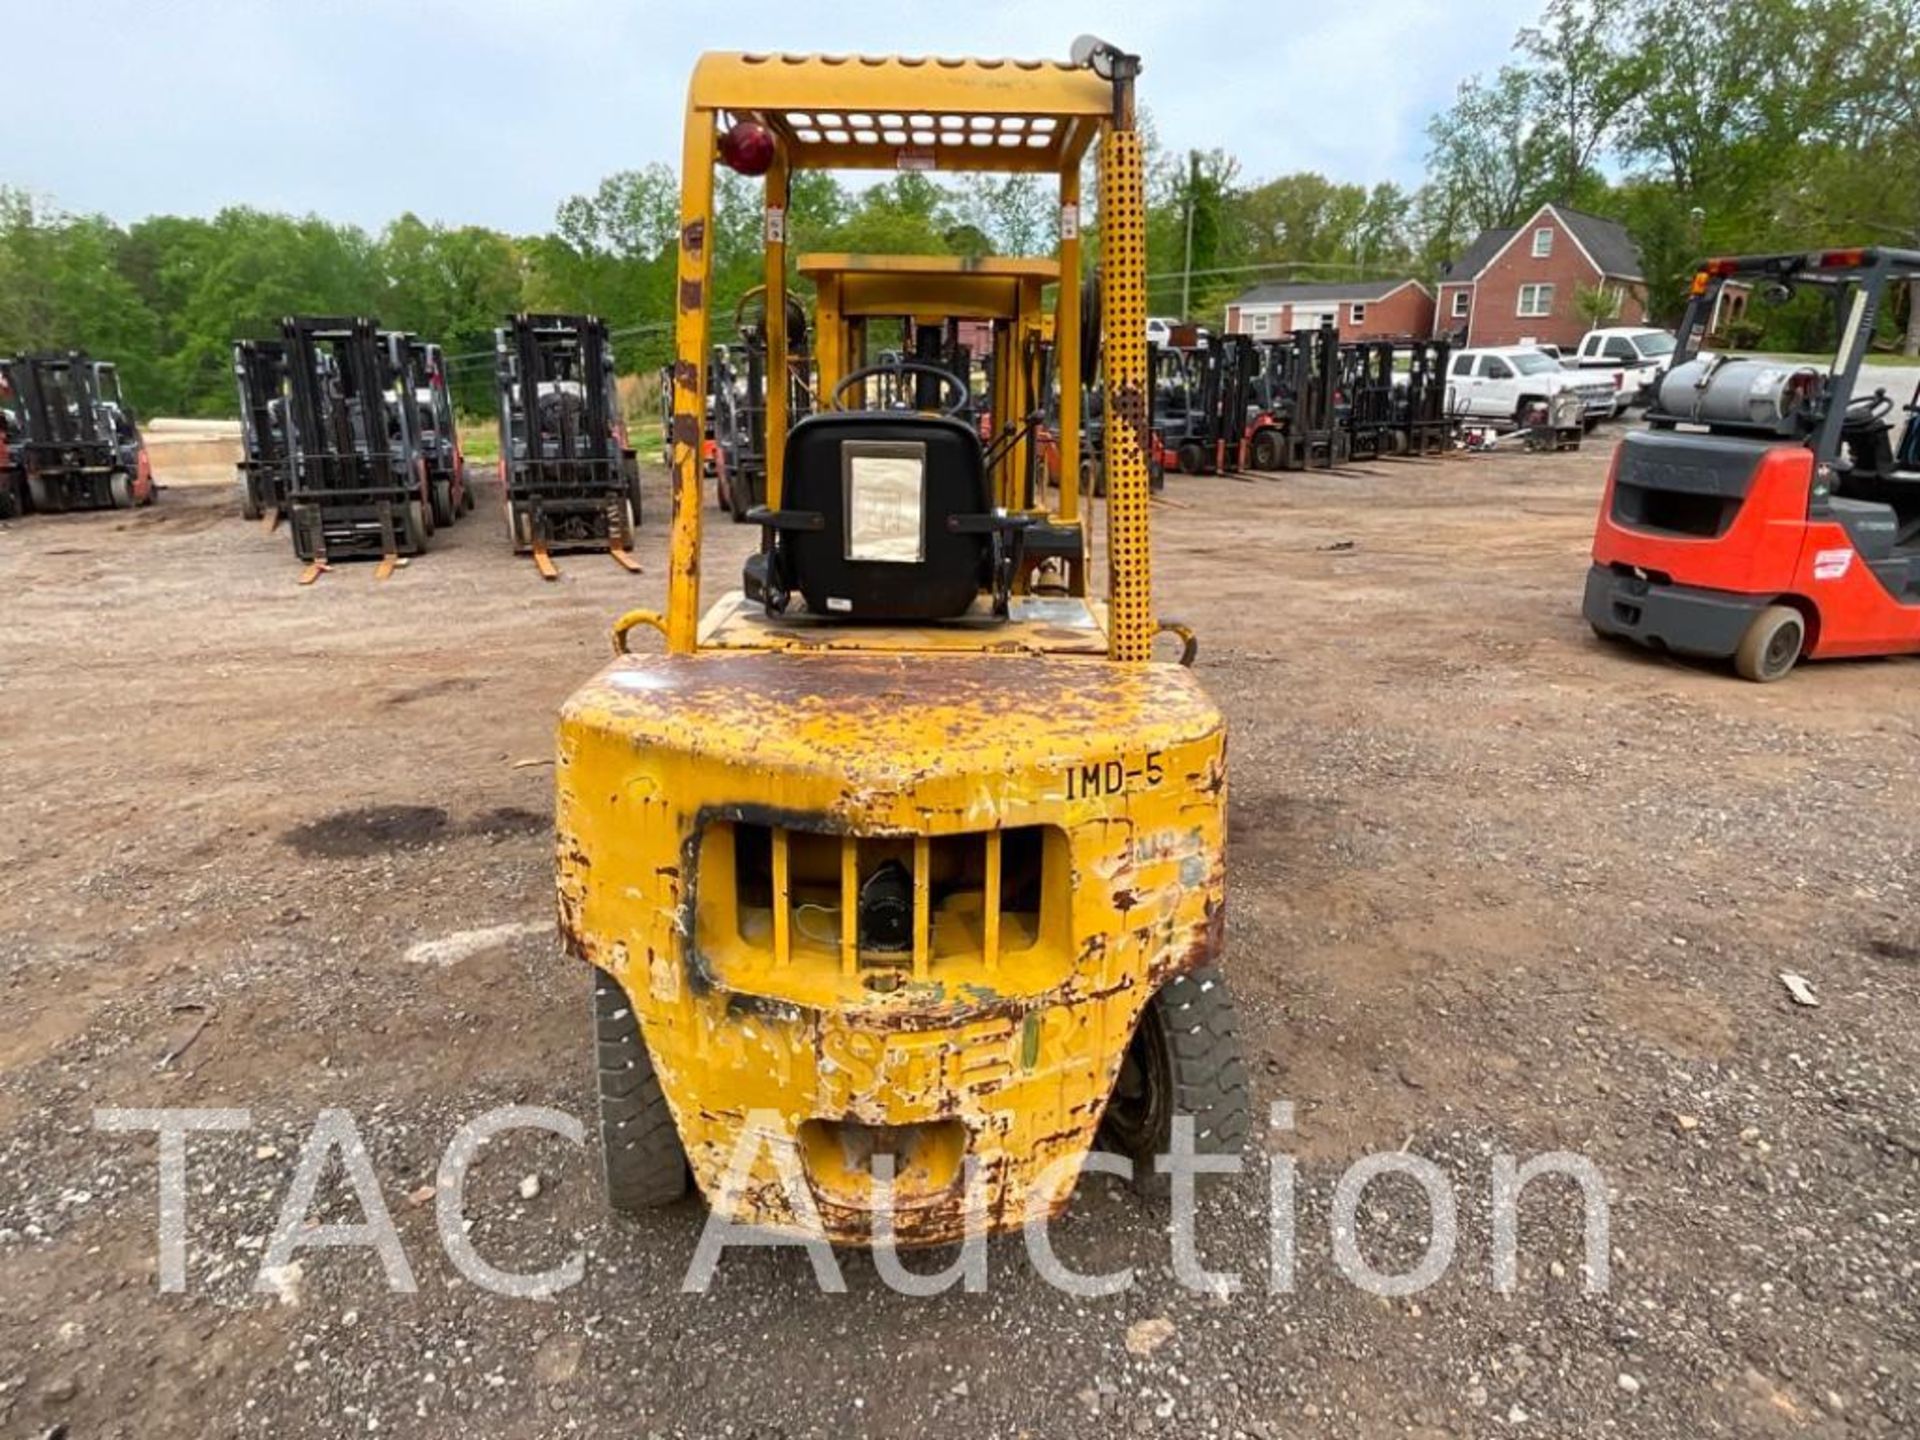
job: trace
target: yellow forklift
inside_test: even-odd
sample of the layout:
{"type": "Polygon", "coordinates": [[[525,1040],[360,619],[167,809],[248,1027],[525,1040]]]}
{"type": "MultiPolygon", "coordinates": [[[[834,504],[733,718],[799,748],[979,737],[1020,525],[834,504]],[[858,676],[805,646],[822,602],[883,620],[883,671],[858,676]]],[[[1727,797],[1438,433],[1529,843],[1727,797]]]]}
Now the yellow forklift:
{"type": "Polygon", "coordinates": [[[1086,38],[1068,62],[708,54],[691,82],[683,156],[670,457],[675,491],[666,613],[631,611],[614,624],[615,659],[564,706],[557,748],[558,903],[567,947],[590,964],[606,1186],[614,1208],[639,1211],[699,1190],[726,1219],[844,1243],[941,1244],[1059,1211],[1096,1141],[1127,1156],[1146,1189],[1185,1117],[1197,1153],[1237,1153],[1248,1135],[1246,1082],[1223,976],[1225,721],[1191,674],[1192,633],[1152,611],[1148,511],[1143,179],[1133,102],[1138,58],[1086,38]],[[901,168],[1052,174],[1058,186],[1060,249],[1048,262],[820,259],[815,412],[788,425],[786,202],[795,171],[901,168]],[[717,162],[765,180],[767,503],[753,512],[764,538],[738,586],[702,608],[701,498],[717,162]],[[1031,421],[1047,396],[1015,377],[1050,283],[1061,472],[1078,474],[1082,355],[1104,357],[1105,586],[1091,593],[1087,532],[1071,485],[1053,513],[1032,504],[1031,421]],[[983,428],[950,358],[866,357],[859,332],[873,314],[946,321],[988,305],[1003,332],[983,428]],[[1090,151],[1098,156],[1101,285],[1082,291],[1081,170],[1090,151]],[[665,653],[630,653],[629,637],[652,628],[665,653]],[[1157,635],[1180,639],[1180,664],[1154,655],[1157,635]]]}

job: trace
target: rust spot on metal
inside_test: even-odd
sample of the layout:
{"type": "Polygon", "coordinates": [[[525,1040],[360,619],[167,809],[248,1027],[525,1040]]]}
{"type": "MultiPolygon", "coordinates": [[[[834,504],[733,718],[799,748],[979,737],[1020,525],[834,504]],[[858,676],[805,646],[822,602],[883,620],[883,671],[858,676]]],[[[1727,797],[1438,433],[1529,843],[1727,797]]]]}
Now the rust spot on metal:
{"type": "Polygon", "coordinates": [[[1150,441],[1146,402],[1142,391],[1136,382],[1127,381],[1115,393],[1112,403],[1115,413],[1119,416],[1125,431],[1131,435],[1138,450],[1144,456],[1149,449],[1150,441]]]}
{"type": "Polygon", "coordinates": [[[684,312],[698,311],[703,303],[704,285],[699,279],[681,280],[679,288],[679,309],[684,312]]]}
{"type": "Polygon", "coordinates": [[[689,389],[697,389],[699,385],[698,366],[693,362],[681,359],[674,362],[673,374],[676,385],[689,389]]]}
{"type": "Polygon", "coordinates": [[[705,238],[705,221],[696,219],[688,223],[683,229],[681,239],[683,249],[691,257],[698,258],[703,253],[705,238]]]}
{"type": "Polygon", "coordinates": [[[672,440],[677,445],[687,445],[698,446],[703,439],[701,420],[696,416],[676,413],[672,422],[672,440]]]}

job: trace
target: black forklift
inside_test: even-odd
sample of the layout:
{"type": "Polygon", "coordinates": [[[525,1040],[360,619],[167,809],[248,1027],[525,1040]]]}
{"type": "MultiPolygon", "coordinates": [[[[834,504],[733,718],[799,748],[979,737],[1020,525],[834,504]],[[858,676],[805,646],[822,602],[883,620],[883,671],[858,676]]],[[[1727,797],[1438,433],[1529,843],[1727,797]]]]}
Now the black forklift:
{"type": "Polygon", "coordinates": [[[1406,381],[1396,392],[1394,427],[1400,438],[1399,454],[1417,457],[1440,456],[1452,451],[1459,422],[1447,409],[1447,372],[1451,358],[1452,342],[1446,339],[1413,340],[1408,348],[1409,361],[1406,381]]]}
{"type": "Polygon", "coordinates": [[[1315,329],[1295,330],[1291,335],[1259,343],[1252,393],[1259,408],[1251,438],[1251,460],[1256,470],[1300,470],[1337,467],[1348,459],[1349,434],[1342,417],[1340,340],[1338,330],[1329,324],[1315,329]]]}
{"type": "Polygon", "coordinates": [[[25,432],[11,378],[10,360],[0,359],[0,522],[17,518],[25,512],[26,500],[23,471],[18,448],[25,432]]]}
{"type": "Polygon", "coordinates": [[[1256,341],[1240,333],[1195,338],[1192,344],[1149,345],[1150,421],[1153,437],[1153,457],[1162,468],[1174,468],[1185,474],[1232,474],[1247,470],[1259,409],[1256,383],[1259,359],[1256,341]]]}
{"type": "Polygon", "coordinates": [[[151,504],[157,491],[133,412],[121,391],[116,367],[77,351],[25,355],[5,362],[7,384],[13,395],[18,435],[9,439],[10,460],[19,466],[29,509],[42,512],[113,508],[125,509],[151,504]]]}
{"type": "Polygon", "coordinates": [[[414,405],[402,403],[404,377],[375,319],[299,316],[283,320],[289,428],[292,462],[286,502],[294,552],[306,564],[299,583],[311,584],[338,558],[377,557],[376,579],[387,579],[402,557],[424,554],[433,531],[432,507],[414,405]]]}
{"type": "MultiPolygon", "coordinates": [[[[767,333],[764,313],[756,303],[764,296],[764,286],[748,291],[736,306],[734,320],[738,344],[714,347],[710,368],[710,422],[717,501],[736,523],[745,523],[749,512],[766,503],[767,445],[766,431],[767,333]]],[[[807,310],[797,298],[789,296],[787,318],[790,388],[787,410],[789,426],[812,412],[811,361],[807,310]]],[[[923,327],[924,337],[915,335],[916,360],[933,364],[945,350],[939,330],[923,327]]],[[[965,385],[970,358],[949,354],[944,362],[965,385]]]]}
{"type": "Polygon", "coordinates": [[[1353,460],[1370,460],[1400,454],[1405,438],[1397,422],[1397,398],[1394,367],[1397,348],[1392,340],[1370,340],[1343,344],[1340,351],[1340,412],[1345,432],[1347,456],[1353,460]]]}
{"type": "Polygon", "coordinates": [[[286,390],[286,343],[277,339],[237,339],[233,341],[233,367],[239,403],[242,432],[242,457],[237,466],[242,517],[249,521],[263,521],[268,532],[276,527],[287,502],[291,469],[286,390]]]}
{"type": "Polygon", "coordinates": [[[416,426],[426,467],[435,526],[447,526],[474,509],[475,499],[466,479],[464,457],[459,441],[443,347],[410,334],[403,337],[409,389],[417,411],[416,426]]]}
{"type": "Polygon", "coordinates": [[[496,334],[496,373],[500,411],[500,441],[510,539],[515,553],[530,555],[544,579],[559,579],[551,554],[557,550],[601,550],[633,574],[641,569],[631,552],[633,533],[642,520],[638,465],[620,416],[612,352],[606,323],[594,315],[523,314],[512,316],[496,334]]]}

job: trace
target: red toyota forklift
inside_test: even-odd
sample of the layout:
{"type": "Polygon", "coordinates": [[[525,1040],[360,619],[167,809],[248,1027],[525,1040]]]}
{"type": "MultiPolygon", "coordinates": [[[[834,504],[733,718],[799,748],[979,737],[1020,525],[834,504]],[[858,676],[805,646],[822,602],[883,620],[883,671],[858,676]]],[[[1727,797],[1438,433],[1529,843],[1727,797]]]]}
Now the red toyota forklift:
{"type": "Polygon", "coordinates": [[[1711,259],[1696,274],[1671,365],[1656,383],[1646,431],[1626,435],[1616,450],[1597,524],[1583,610],[1595,633],[1686,656],[1730,660],[1739,676],[1757,682],[1778,681],[1801,660],[1920,653],[1920,388],[1904,407],[1906,419],[1896,444],[1889,419],[1897,403],[1882,389],[1854,394],[1883,302],[1893,289],[1920,277],[1920,252],[1869,248],[1711,259]],[[1828,369],[1781,359],[1701,353],[1727,285],[1754,288],[1761,299],[1782,302],[1799,293],[1824,294],[1833,306],[1839,342],[1828,369]]]}

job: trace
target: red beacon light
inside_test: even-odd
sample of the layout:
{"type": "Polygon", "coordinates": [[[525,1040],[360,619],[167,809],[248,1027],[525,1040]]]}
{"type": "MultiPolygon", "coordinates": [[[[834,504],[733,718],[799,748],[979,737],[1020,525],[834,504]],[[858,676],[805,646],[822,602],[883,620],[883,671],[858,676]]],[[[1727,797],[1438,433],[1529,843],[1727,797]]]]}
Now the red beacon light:
{"type": "Polygon", "coordinates": [[[1866,263],[1867,250],[1863,248],[1824,250],[1819,257],[1820,268],[1843,269],[1858,268],[1866,263]]]}
{"type": "Polygon", "coordinates": [[[744,176],[757,177],[764,175],[772,165],[775,153],[775,141],[768,127],[750,119],[740,119],[720,135],[718,143],[719,158],[731,169],[744,176]]]}

